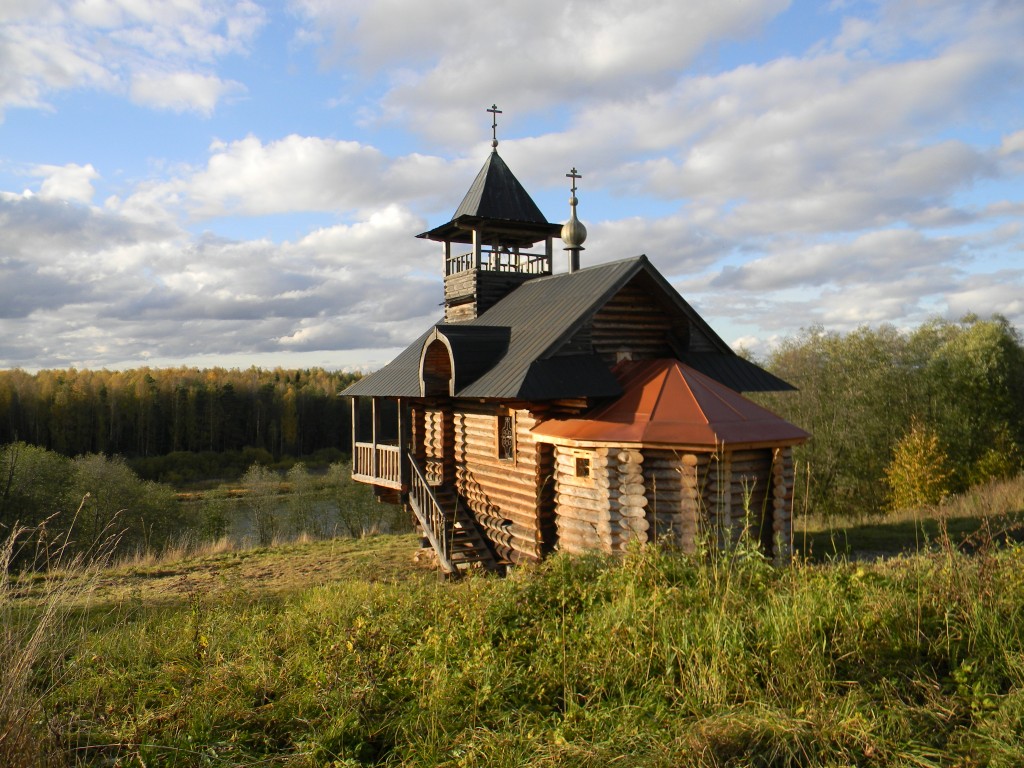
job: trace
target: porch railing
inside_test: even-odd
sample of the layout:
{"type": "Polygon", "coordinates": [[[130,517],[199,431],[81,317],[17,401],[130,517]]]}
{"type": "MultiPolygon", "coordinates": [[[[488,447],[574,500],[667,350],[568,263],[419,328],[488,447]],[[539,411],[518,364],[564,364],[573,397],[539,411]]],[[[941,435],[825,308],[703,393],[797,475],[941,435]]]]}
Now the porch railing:
{"type": "Polygon", "coordinates": [[[353,478],[362,481],[389,488],[402,489],[401,452],[400,447],[382,444],[356,442],[354,446],[353,459],[353,478]]]}
{"type": "Polygon", "coordinates": [[[439,562],[444,571],[452,574],[456,570],[451,560],[451,539],[453,525],[439,503],[432,489],[414,458],[410,454],[409,461],[411,468],[409,490],[409,504],[420,523],[425,534],[437,554],[439,562]]]}

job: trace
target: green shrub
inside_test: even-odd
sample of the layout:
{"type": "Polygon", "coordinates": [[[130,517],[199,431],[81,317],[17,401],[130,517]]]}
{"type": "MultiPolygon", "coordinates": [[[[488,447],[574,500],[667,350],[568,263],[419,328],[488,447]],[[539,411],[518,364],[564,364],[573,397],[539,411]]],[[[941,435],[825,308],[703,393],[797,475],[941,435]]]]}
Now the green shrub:
{"type": "Polygon", "coordinates": [[[50,542],[62,537],[66,555],[94,552],[100,544],[107,545],[112,536],[119,551],[158,550],[170,540],[191,527],[194,521],[178,501],[171,486],[141,480],[121,458],[92,454],[70,460],[53,452],[20,443],[0,447],[0,535],[7,535],[17,525],[36,542],[36,547],[20,547],[14,563],[20,565],[28,552],[47,551],[50,542]]]}
{"type": "Polygon", "coordinates": [[[896,445],[893,451],[892,459],[885,469],[886,482],[889,488],[891,509],[896,510],[933,506],[941,502],[951,491],[951,472],[947,455],[940,443],[937,434],[915,421],[910,429],[896,445]]]}
{"type": "Polygon", "coordinates": [[[72,479],[65,504],[68,509],[78,500],[84,499],[75,528],[77,549],[84,551],[94,547],[96,542],[113,535],[119,538],[119,550],[159,550],[174,536],[181,533],[192,524],[170,486],[140,479],[127,465],[123,458],[92,454],[75,458],[71,463],[72,479]]]}
{"type": "Polygon", "coordinates": [[[279,530],[278,514],[281,479],[276,472],[259,463],[250,466],[243,476],[241,482],[246,491],[245,504],[249,511],[253,529],[259,546],[270,546],[279,530]]]}

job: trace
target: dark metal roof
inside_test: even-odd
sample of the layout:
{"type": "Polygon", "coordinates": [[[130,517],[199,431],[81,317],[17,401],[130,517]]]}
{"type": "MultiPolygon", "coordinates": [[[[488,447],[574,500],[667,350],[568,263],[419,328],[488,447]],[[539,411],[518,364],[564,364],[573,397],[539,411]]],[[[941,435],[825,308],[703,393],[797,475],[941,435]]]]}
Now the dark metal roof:
{"type": "MultiPolygon", "coordinates": [[[[464,393],[467,397],[487,397],[510,398],[520,397],[531,366],[535,361],[554,356],[565,341],[620,289],[648,261],[642,257],[595,266],[572,273],[564,273],[530,280],[505,297],[481,316],[469,322],[473,324],[492,324],[511,327],[512,331],[507,354],[500,362],[474,382],[464,393]]],[[[593,381],[587,376],[579,376],[569,387],[549,389],[546,397],[536,390],[536,383],[529,386],[534,399],[555,399],[569,397],[601,396],[620,393],[615,380],[593,381]]]]}
{"type": "Polygon", "coordinates": [[[765,370],[754,363],[735,354],[727,355],[717,353],[700,352],[683,354],[683,361],[698,371],[738,392],[781,391],[795,391],[796,387],[765,370]]]}
{"type": "Polygon", "coordinates": [[[546,224],[547,220],[524,188],[497,152],[493,151],[485,162],[467,193],[452,218],[456,220],[465,215],[491,219],[499,219],[527,223],[546,224]]]}
{"type": "Polygon", "coordinates": [[[419,366],[421,350],[426,339],[433,333],[435,326],[432,326],[393,360],[384,367],[361,378],[340,393],[343,396],[420,397],[419,366]]]}
{"type": "MultiPolygon", "coordinates": [[[[480,327],[508,329],[508,339],[504,354],[480,374],[456,391],[456,397],[540,400],[585,397],[615,397],[622,391],[607,365],[595,354],[558,355],[562,347],[596,312],[633,279],[642,274],[660,288],[667,303],[685,315],[701,331],[716,351],[688,355],[686,362],[737,391],[767,391],[793,388],[750,362],[738,357],[658,272],[644,255],[567,273],[533,279],[518,287],[478,318],[463,323],[442,325],[443,329],[480,327]]],[[[419,359],[424,341],[435,331],[432,327],[388,366],[350,386],[341,394],[404,397],[419,397],[419,359]]]]}
{"type": "Polygon", "coordinates": [[[546,237],[557,236],[562,225],[548,222],[536,204],[496,151],[493,151],[477,175],[466,195],[449,222],[417,236],[440,241],[469,242],[472,236],[469,230],[478,227],[510,236],[502,239],[518,244],[531,244],[546,237]]]}
{"type": "Polygon", "coordinates": [[[575,392],[577,396],[600,398],[617,396],[621,391],[621,387],[605,361],[598,354],[577,354],[538,360],[530,364],[519,390],[518,398],[529,401],[553,399],[551,393],[559,392],[568,393],[575,392]]]}

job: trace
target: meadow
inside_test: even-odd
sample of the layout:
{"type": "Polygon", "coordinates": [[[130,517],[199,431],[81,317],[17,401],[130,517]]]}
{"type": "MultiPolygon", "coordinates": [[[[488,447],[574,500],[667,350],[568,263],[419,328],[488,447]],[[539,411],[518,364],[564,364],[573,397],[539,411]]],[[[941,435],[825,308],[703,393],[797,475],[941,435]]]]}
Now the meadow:
{"type": "MultiPolygon", "coordinates": [[[[477,577],[442,583],[413,535],[321,540],[246,549],[211,545],[204,550],[77,565],[7,578],[0,593],[0,764],[119,766],[534,766],[924,766],[1021,765],[1024,744],[1024,548],[1012,540],[1015,523],[1002,513],[1024,508],[1024,478],[956,499],[927,518],[940,535],[917,534],[918,552],[863,561],[842,552],[774,568],[749,547],[687,555],[646,546],[619,558],[557,556],[539,566],[516,569],[505,579],[477,577]]],[[[830,532],[809,527],[811,537],[830,532]]]]}

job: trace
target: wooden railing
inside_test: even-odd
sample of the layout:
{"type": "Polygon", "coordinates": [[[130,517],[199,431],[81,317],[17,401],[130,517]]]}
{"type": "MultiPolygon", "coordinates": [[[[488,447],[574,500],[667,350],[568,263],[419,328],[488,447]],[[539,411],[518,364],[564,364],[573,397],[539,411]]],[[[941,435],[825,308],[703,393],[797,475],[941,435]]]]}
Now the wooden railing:
{"type": "Polygon", "coordinates": [[[409,491],[409,504],[420,523],[427,538],[433,547],[443,570],[451,574],[456,570],[451,560],[450,541],[452,526],[423,474],[412,455],[409,455],[409,463],[411,467],[409,491]]]}
{"type": "MultiPolygon", "coordinates": [[[[481,250],[479,269],[488,271],[511,272],[541,275],[551,273],[551,265],[550,258],[545,254],[532,254],[523,252],[519,253],[486,248],[481,250]]],[[[449,257],[446,263],[446,275],[452,275],[475,267],[473,251],[449,257]]]]}
{"type": "Polygon", "coordinates": [[[399,447],[390,445],[356,442],[354,447],[353,460],[353,478],[358,480],[396,489],[402,489],[402,478],[401,467],[402,455],[399,447]]]}

